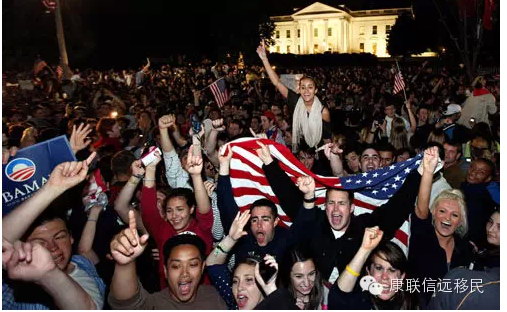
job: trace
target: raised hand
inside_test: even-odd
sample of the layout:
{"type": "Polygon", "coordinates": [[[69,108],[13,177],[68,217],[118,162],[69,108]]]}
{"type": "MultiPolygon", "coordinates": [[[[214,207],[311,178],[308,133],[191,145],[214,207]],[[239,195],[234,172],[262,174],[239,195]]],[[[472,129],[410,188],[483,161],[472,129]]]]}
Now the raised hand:
{"type": "Polygon", "coordinates": [[[309,195],[312,199],[314,197],[315,189],[315,181],[313,177],[309,176],[300,176],[297,180],[296,184],[301,192],[305,195],[309,195]]]}
{"type": "Polygon", "coordinates": [[[378,228],[380,227],[376,226],[369,228],[365,228],[365,230],[362,242],[361,247],[362,248],[368,251],[371,251],[378,246],[383,236],[383,231],[378,228]]]}
{"type": "Polygon", "coordinates": [[[211,197],[216,188],[217,184],[211,181],[205,181],[204,184],[206,191],[208,195],[208,197],[211,197]]]}
{"type": "Polygon", "coordinates": [[[92,140],[89,138],[87,139],[88,134],[93,131],[92,130],[89,124],[87,124],[81,123],[76,129],[76,125],[73,125],[73,127],[70,139],[70,145],[74,154],[75,154],[79,151],[85,148],[90,144],[92,140]]]}
{"type": "Polygon", "coordinates": [[[6,271],[9,278],[16,280],[39,283],[49,274],[55,270],[59,270],[52,257],[50,252],[46,248],[39,244],[25,243],[18,241],[12,244],[3,240],[4,245],[2,249],[3,253],[3,266],[6,271]]]}
{"type": "Polygon", "coordinates": [[[265,46],[263,39],[260,44],[257,48],[256,51],[259,56],[261,60],[267,60],[267,58],[265,46]]]}
{"type": "Polygon", "coordinates": [[[136,221],[135,214],[133,210],[129,210],[129,227],[125,229],[118,234],[114,237],[110,244],[111,254],[116,263],[120,265],[124,265],[128,264],[132,262],[143,253],[148,241],[149,235],[145,234],[139,238],[136,221]]]}
{"type": "Polygon", "coordinates": [[[276,280],[278,273],[278,264],[273,256],[272,256],[268,254],[264,257],[264,260],[267,265],[276,269],[276,273],[268,280],[270,281],[265,282],[260,274],[259,263],[256,264],[255,268],[255,272],[254,274],[256,279],[258,283],[267,295],[271,294],[271,293],[277,289],[276,284],[276,280]]]}
{"type": "Polygon", "coordinates": [[[248,222],[250,218],[250,210],[246,210],[242,213],[238,212],[232,224],[228,235],[235,241],[248,234],[244,229],[245,226],[248,222]]]}
{"type": "Polygon", "coordinates": [[[339,157],[339,155],[343,153],[343,150],[339,148],[339,147],[337,144],[333,143],[328,143],[324,145],[324,153],[327,159],[330,160],[333,156],[339,157]]]}
{"type": "Polygon", "coordinates": [[[200,175],[203,168],[203,160],[199,153],[194,153],[194,148],[200,148],[198,145],[197,147],[193,145],[189,148],[187,159],[187,164],[186,168],[189,174],[192,175],[200,175]]]}
{"type": "Polygon", "coordinates": [[[224,131],[225,129],[225,127],[223,123],[223,118],[221,118],[212,121],[212,129],[218,131],[224,131]]]}
{"type": "Polygon", "coordinates": [[[437,166],[440,159],[439,156],[439,151],[437,146],[432,146],[434,147],[427,148],[424,152],[424,154],[422,164],[423,168],[423,172],[425,172],[433,174],[437,166]]]}
{"type": "Polygon", "coordinates": [[[262,161],[265,165],[266,165],[270,164],[273,160],[269,148],[261,142],[259,141],[255,142],[260,146],[260,148],[256,150],[256,152],[258,156],[262,161]]]}
{"type": "Polygon", "coordinates": [[[145,172],[145,170],[142,165],[142,161],[140,160],[136,160],[132,162],[131,167],[132,175],[135,176],[144,176],[145,172]]]}
{"type": "Polygon", "coordinates": [[[219,159],[220,167],[222,167],[222,165],[229,165],[232,158],[233,153],[229,143],[223,145],[220,149],[218,157],[219,159]]]}
{"type": "Polygon", "coordinates": [[[155,170],[157,165],[161,160],[162,159],[160,154],[158,151],[154,153],[154,156],[157,158],[150,163],[147,167],[146,165],[146,170],[156,171],[155,170]]]}
{"type": "Polygon", "coordinates": [[[159,129],[165,129],[172,128],[175,124],[176,118],[174,114],[168,114],[170,115],[165,115],[159,118],[158,123],[159,129]]]}
{"type": "Polygon", "coordinates": [[[16,154],[18,150],[18,148],[14,146],[8,149],[5,147],[6,148],[2,148],[2,164],[7,164],[10,157],[14,157],[16,154]]]}
{"type": "Polygon", "coordinates": [[[93,152],[86,160],[79,162],[66,162],[62,163],[55,167],[50,175],[47,185],[57,190],[62,192],[80,183],[86,178],[89,165],[96,155],[96,152],[93,152]]]}
{"type": "Polygon", "coordinates": [[[406,100],[408,101],[405,101],[405,105],[408,110],[412,109],[412,102],[410,100],[406,100]]]}

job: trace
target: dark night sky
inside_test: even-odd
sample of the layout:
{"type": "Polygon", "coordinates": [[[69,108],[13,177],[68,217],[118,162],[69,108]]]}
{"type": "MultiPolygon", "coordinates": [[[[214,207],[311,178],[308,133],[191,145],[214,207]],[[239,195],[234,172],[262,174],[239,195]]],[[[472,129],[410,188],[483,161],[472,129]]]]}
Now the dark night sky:
{"type": "MultiPolygon", "coordinates": [[[[165,0],[61,0],[65,27],[67,46],[71,63],[77,63],[101,65],[108,64],[115,65],[136,64],[148,57],[165,57],[173,53],[184,53],[190,55],[207,55],[211,57],[241,50],[254,45],[257,40],[257,26],[261,18],[277,13],[289,12],[293,6],[313,3],[313,1],[293,0],[253,0],[249,1],[231,0],[198,1],[194,0],[173,1],[165,0]]],[[[47,14],[40,0],[3,0],[3,54],[4,66],[32,61],[37,53],[53,62],[57,60],[57,49],[53,14],[47,14]]]]}
{"type": "MultiPolygon", "coordinates": [[[[184,53],[190,56],[206,56],[214,57],[223,55],[227,52],[235,53],[240,50],[253,55],[258,39],[257,31],[259,20],[271,15],[290,14],[293,7],[302,8],[314,2],[310,0],[183,0],[176,1],[164,0],[61,0],[62,4],[68,51],[71,64],[98,66],[137,66],[147,57],[166,57],[174,53],[184,53]]],[[[3,55],[4,67],[23,64],[31,64],[37,53],[52,62],[56,62],[58,53],[53,14],[46,14],[40,0],[3,0],[3,55]]],[[[342,0],[328,1],[324,0],[320,2],[336,4],[350,2],[350,6],[366,6],[373,7],[390,3],[396,5],[410,6],[411,0],[342,0]]],[[[424,15],[432,16],[431,0],[416,0],[418,13],[424,15]]],[[[439,23],[428,23],[429,27],[437,27],[439,23]]]]}

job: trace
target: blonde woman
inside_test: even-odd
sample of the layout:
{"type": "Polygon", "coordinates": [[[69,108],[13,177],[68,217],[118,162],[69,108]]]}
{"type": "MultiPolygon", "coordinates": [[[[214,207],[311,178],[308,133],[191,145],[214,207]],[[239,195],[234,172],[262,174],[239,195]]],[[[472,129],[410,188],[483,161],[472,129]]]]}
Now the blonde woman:
{"type": "MultiPolygon", "coordinates": [[[[433,170],[424,170],[421,180],[416,208],[411,217],[411,230],[409,256],[409,265],[414,279],[425,280],[436,280],[443,278],[450,269],[461,266],[468,267],[472,260],[472,245],[462,238],[468,230],[466,206],[461,191],[456,189],[444,190],[436,197],[431,206],[429,206],[433,175],[428,173],[433,171],[436,167],[439,159],[437,147],[432,147],[424,152],[432,157],[424,157],[422,166],[433,170]]],[[[432,294],[427,288],[421,290],[420,297],[421,309],[425,308],[432,294]]]]}

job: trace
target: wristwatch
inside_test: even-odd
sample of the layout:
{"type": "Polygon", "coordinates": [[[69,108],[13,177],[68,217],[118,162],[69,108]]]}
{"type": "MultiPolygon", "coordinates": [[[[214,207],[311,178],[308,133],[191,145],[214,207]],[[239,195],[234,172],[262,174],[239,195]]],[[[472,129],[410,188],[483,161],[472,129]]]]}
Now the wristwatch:
{"type": "Polygon", "coordinates": [[[316,201],[316,197],[314,197],[310,199],[303,198],[303,201],[306,203],[312,203],[316,201]]]}
{"type": "Polygon", "coordinates": [[[133,176],[139,179],[143,179],[144,177],[144,175],[142,174],[134,174],[131,176],[133,176]]]}

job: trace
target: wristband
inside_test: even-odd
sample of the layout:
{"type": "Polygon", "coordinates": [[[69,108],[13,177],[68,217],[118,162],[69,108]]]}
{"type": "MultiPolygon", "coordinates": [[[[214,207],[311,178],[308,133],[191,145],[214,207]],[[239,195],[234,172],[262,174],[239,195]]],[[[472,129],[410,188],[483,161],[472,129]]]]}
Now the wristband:
{"type": "Polygon", "coordinates": [[[222,253],[227,254],[229,253],[223,249],[220,245],[221,244],[217,244],[216,249],[220,250],[222,253]]]}
{"type": "Polygon", "coordinates": [[[314,203],[316,201],[316,197],[314,196],[313,198],[309,199],[303,198],[303,201],[306,203],[314,203]]]}
{"type": "Polygon", "coordinates": [[[131,176],[138,178],[139,180],[144,178],[144,175],[142,174],[134,174],[131,176]]]}
{"type": "Polygon", "coordinates": [[[147,181],[156,181],[156,179],[149,179],[145,178],[142,180],[147,181]]]}
{"type": "Polygon", "coordinates": [[[129,184],[136,185],[139,183],[139,180],[133,180],[129,179],[128,182],[129,184]]]}
{"type": "Polygon", "coordinates": [[[350,267],[348,264],[345,269],[346,269],[347,272],[356,277],[359,277],[360,275],[359,273],[355,271],[351,268],[350,267]]]}

